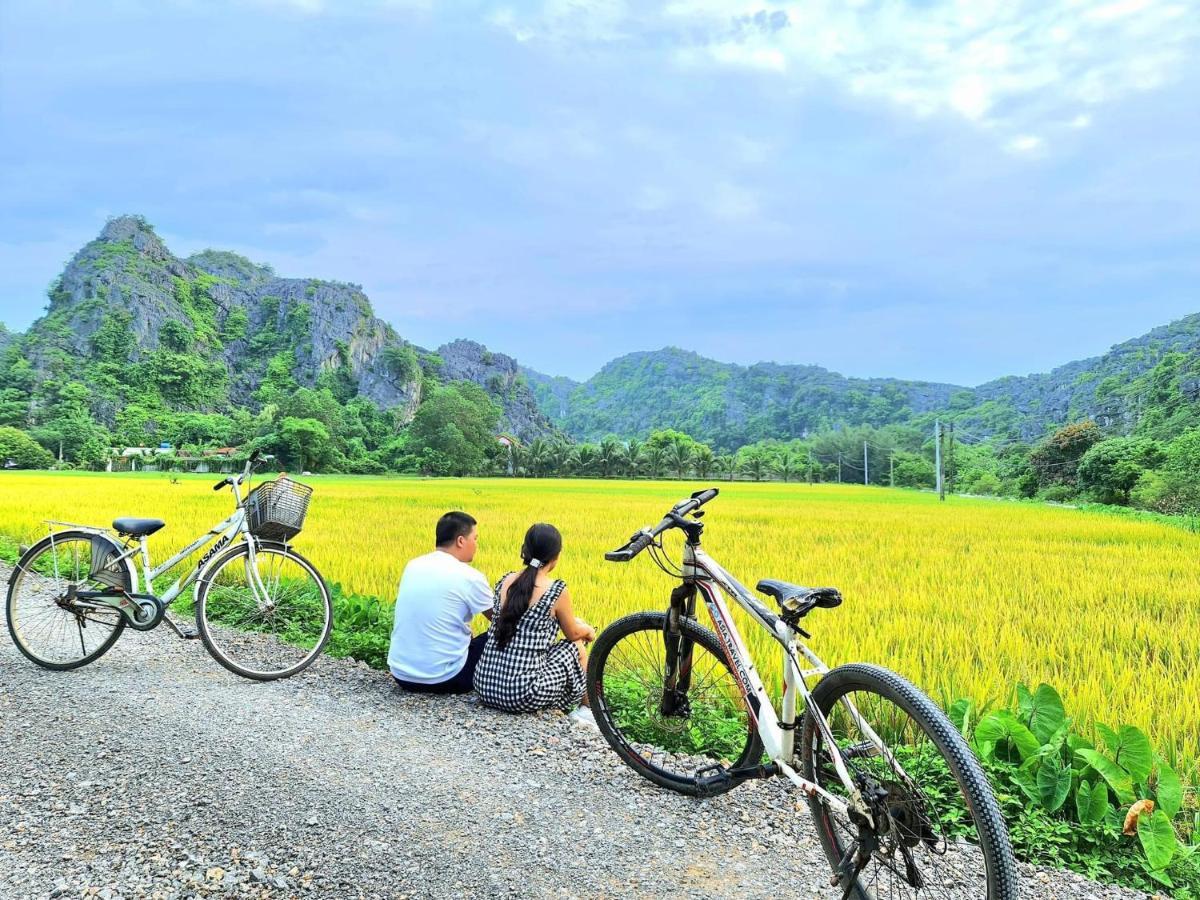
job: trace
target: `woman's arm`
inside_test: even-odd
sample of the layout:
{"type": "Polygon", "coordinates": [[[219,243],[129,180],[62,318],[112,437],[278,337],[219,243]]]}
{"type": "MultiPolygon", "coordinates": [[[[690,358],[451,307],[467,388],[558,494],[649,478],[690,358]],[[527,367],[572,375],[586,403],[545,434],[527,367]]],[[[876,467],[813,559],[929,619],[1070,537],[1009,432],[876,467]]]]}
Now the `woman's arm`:
{"type": "Polygon", "coordinates": [[[574,613],[569,590],[565,587],[555,602],[552,609],[560,628],[567,640],[572,642],[582,640],[586,643],[594,642],[596,635],[595,629],[582,620],[576,617],[574,613]]]}

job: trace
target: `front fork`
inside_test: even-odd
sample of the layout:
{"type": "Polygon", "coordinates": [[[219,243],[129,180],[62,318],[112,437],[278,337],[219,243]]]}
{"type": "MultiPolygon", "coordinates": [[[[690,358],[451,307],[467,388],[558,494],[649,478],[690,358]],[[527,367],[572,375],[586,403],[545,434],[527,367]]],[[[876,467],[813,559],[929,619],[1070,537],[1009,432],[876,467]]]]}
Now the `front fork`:
{"type": "Polygon", "coordinates": [[[660,711],[664,717],[686,718],[690,716],[690,706],[688,695],[691,683],[694,641],[684,636],[681,622],[684,617],[695,618],[695,584],[685,583],[673,589],[663,635],[665,654],[664,689],[660,704],[660,711]]]}

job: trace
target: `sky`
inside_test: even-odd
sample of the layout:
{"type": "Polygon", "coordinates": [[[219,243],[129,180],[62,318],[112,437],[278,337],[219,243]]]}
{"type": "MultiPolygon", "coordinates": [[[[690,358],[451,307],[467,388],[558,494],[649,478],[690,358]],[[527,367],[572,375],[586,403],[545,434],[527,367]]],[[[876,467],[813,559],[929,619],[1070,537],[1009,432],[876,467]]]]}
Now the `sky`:
{"type": "Polygon", "coordinates": [[[361,283],[379,315],[422,347],[470,337],[549,374],[586,378],[616,355],[672,345],[730,362],[814,363],[848,375],[914,378],[973,385],[1001,376],[1048,370],[1200,309],[1200,5],[1139,0],[741,2],[737,0],[545,0],[529,3],[416,0],[113,0],[101,3],[0,0],[0,321],[23,330],[42,312],[48,284],[114,214],[142,213],[179,256],[210,247],[237,251],[286,275],[361,283]]]}

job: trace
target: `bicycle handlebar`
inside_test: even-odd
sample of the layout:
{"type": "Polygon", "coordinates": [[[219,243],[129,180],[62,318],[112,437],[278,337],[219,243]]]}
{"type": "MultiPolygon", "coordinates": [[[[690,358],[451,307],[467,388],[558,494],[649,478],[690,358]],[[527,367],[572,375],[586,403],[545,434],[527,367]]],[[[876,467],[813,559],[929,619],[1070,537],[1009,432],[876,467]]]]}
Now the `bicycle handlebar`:
{"type": "Polygon", "coordinates": [[[275,460],[275,456],[268,454],[264,454],[255,449],[247,460],[245,467],[242,474],[238,476],[228,476],[215,484],[212,489],[216,491],[233,484],[240,483],[246,479],[254,469],[257,464],[271,462],[275,460]]]}
{"type": "Polygon", "coordinates": [[[719,488],[711,488],[695,492],[689,497],[674,505],[669,513],[654,528],[645,528],[635,533],[626,544],[619,548],[605,553],[605,560],[613,562],[627,562],[651,545],[656,537],[674,527],[679,527],[681,518],[686,515],[695,511],[719,494],[719,488]]]}

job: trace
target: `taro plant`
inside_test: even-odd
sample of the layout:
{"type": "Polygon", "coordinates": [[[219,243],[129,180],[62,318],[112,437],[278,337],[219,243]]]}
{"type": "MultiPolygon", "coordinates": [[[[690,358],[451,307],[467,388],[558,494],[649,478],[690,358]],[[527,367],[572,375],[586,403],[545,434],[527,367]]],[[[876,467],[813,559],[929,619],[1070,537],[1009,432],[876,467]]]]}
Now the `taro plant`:
{"type": "Polygon", "coordinates": [[[1178,775],[1165,759],[1155,754],[1146,735],[1135,726],[1124,725],[1114,729],[1097,721],[1098,746],[1073,729],[1060,696],[1050,685],[1042,683],[1033,691],[1023,684],[1017,685],[1015,709],[980,710],[969,700],[958,700],[948,712],[994,779],[1017,789],[1038,812],[1083,826],[1082,840],[1108,843],[1128,837],[1140,845],[1139,865],[1148,876],[1169,888],[1175,885],[1167,869],[1193,855],[1198,846],[1180,841],[1174,822],[1183,808],[1184,788],[1178,775]]]}

